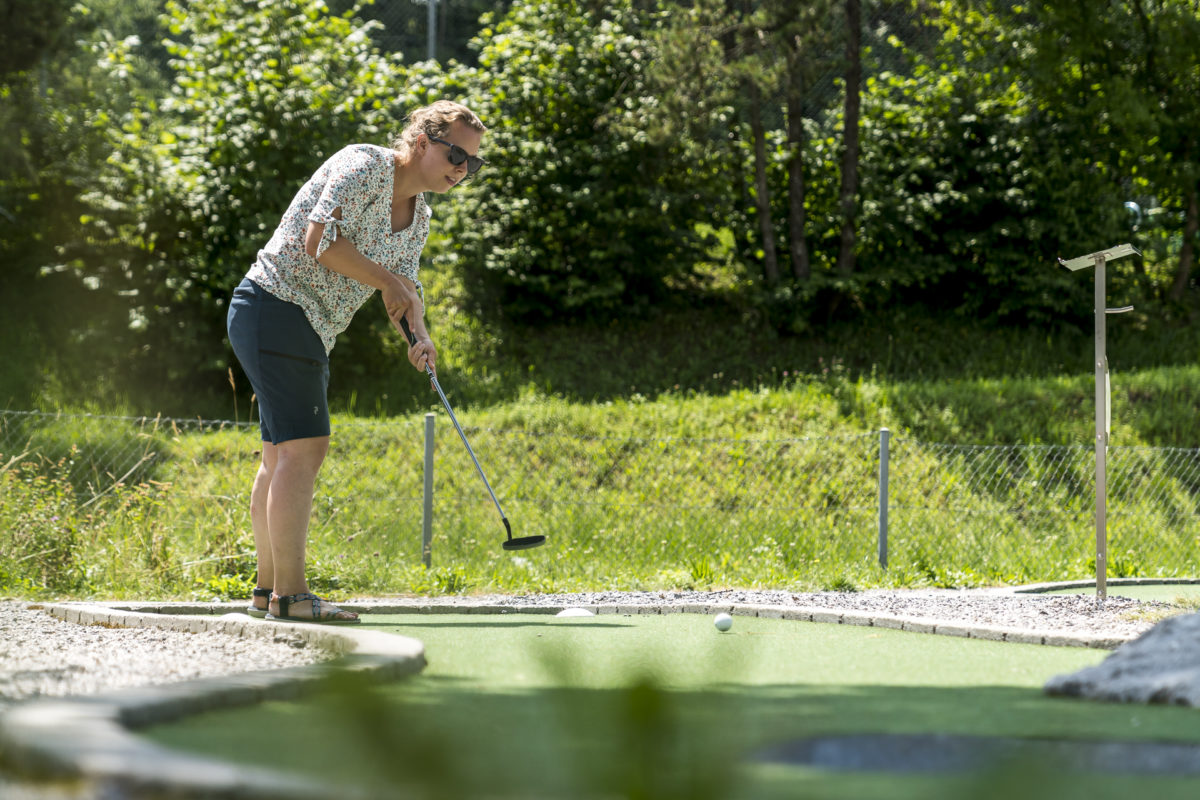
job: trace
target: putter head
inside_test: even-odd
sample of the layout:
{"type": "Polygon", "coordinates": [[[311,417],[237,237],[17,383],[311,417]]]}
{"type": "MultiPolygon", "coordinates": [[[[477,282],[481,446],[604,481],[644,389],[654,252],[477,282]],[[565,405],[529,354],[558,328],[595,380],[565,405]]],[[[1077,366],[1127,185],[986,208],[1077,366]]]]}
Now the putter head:
{"type": "Polygon", "coordinates": [[[518,538],[511,538],[505,541],[502,546],[504,550],[520,550],[534,548],[540,546],[545,543],[546,538],[543,534],[518,538]]]}

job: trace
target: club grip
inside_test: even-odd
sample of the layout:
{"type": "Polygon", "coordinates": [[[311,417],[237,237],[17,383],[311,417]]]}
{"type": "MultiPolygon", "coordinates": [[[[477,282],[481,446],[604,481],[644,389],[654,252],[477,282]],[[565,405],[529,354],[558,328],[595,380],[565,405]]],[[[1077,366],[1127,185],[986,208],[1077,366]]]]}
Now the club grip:
{"type": "Polygon", "coordinates": [[[406,317],[402,316],[400,320],[400,325],[404,334],[410,345],[415,345],[417,340],[415,336],[411,331],[406,317]]]}

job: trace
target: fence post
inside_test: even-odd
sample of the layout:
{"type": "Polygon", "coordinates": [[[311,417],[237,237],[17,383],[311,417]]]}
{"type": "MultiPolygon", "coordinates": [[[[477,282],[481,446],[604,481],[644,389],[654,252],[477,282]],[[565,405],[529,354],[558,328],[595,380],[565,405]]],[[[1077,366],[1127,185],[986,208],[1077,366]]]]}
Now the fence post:
{"type": "Polygon", "coordinates": [[[424,475],[423,498],[422,549],[422,562],[426,568],[431,567],[431,551],[433,508],[434,437],[435,413],[426,413],[424,432],[424,475]]]}
{"type": "Polygon", "coordinates": [[[882,427],[879,432],[879,463],[878,486],[878,556],[880,567],[886,570],[888,565],[888,517],[889,495],[889,452],[890,430],[882,427]]]}

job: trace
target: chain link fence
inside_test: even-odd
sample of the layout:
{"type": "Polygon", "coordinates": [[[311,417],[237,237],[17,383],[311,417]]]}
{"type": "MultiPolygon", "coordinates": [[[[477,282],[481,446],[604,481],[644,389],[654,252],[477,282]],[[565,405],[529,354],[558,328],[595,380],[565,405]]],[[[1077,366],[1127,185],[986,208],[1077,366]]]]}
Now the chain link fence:
{"type": "MultiPolygon", "coordinates": [[[[970,574],[980,572],[1003,580],[1085,578],[1095,575],[1095,451],[1091,445],[1055,445],[964,446],[900,440],[892,445],[889,550],[920,569],[945,575],[948,583],[968,581],[970,574]]],[[[1107,494],[1108,574],[1114,577],[1195,575],[1200,569],[1200,518],[1196,501],[1200,494],[1200,449],[1110,446],[1108,454],[1109,481],[1107,494]]]]}
{"type": "MultiPolygon", "coordinates": [[[[1089,446],[966,446],[893,439],[881,471],[881,434],[787,439],[612,437],[569,431],[492,430],[464,428],[517,536],[546,534],[550,563],[560,578],[602,584],[615,561],[633,573],[676,584],[747,583],[784,586],[808,574],[882,570],[876,581],[954,586],[1086,578],[1094,576],[1094,454],[1089,446]]],[[[0,469],[24,481],[57,477],[43,491],[69,491],[76,507],[127,506],[131,486],[153,495],[155,514],[135,518],[131,524],[211,543],[191,558],[245,556],[249,545],[248,494],[258,461],[257,425],[227,421],[56,415],[0,411],[0,469]]],[[[335,421],[331,453],[322,471],[313,512],[311,537],[408,564],[421,563],[424,427],[419,421],[335,421]]],[[[1108,571],[1111,576],[1175,577],[1200,575],[1200,449],[1111,447],[1110,462],[1108,571]]],[[[451,426],[437,426],[434,472],[433,563],[486,566],[479,553],[495,554],[505,533],[494,507],[451,426]]]]}

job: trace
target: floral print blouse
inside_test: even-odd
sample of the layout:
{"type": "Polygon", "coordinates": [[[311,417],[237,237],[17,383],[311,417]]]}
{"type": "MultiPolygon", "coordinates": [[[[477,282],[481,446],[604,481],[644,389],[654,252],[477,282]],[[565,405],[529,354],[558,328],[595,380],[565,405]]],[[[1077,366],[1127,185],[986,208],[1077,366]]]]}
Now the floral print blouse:
{"type": "Polygon", "coordinates": [[[427,239],[432,212],[421,193],[416,197],[413,221],[404,231],[391,231],[391,203],[395,170],[394,151],[374,145],[356,144],[344,148],[325,162],[295,196],[280,223],[246,276],[280,299],[300,305],[329,354],[337,336],[348,326],[354,314],[376,290],[324,266],[305,252],[305,235],[309,221],[326,225],[317,253],[318,258],[340,235],[349,239],[360,253],[394,273],[406,277],[422,290],[418,277],[419,257],[427,239]],[[339,207],[343,217],[339,220],[331,214],[339,207]]]}

